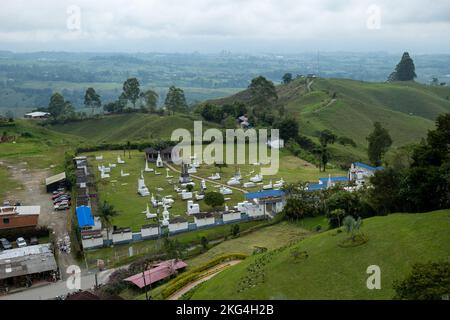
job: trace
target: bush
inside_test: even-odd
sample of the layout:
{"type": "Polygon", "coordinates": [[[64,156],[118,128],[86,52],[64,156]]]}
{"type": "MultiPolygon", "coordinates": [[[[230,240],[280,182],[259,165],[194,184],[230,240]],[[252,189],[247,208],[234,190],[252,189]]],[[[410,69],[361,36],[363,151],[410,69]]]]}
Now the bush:
{"type": "Polygon", "coordinates": [[[450,262],[446,261],[447,262],[431,262],[422,264],[420,263],[413,265],[411,273],[402,281],[395,281],[393,286],[396,293],[393,299],[418,300],[437,300],[448,299],[450,294],[450,262]]]}

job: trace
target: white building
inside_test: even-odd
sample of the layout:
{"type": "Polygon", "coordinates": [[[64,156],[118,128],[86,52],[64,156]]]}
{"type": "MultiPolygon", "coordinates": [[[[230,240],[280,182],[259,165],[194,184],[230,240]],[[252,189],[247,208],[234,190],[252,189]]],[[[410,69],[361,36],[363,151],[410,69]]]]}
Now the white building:
{"type": "Polygon", "coordinates": [[[212,213],[199,213],[194,215],[194,221],[196,225],[198,228],[207,226],[214,225],[215,223],[215,218],[212,213]]]}
{"type": "Polygon", "coordinates": [[[160,232],[160,228],[159,224],[147,224],[149,225],[142,226],[141,229],[141,237],[144,239],[148,238],[155,237],[159,236],[160,232]]]}
{"type": "Polygon", "coordinates": [[[181,217],[177,217],[172,219],[171,219],[169,224],[168,227],[170,233],[172,233],[184,231],[188,230],[188,221],[185,219],[181,217]]]}
{"type": "Polygon", "coordinates": [[[82,231],[81,234],[82,243],[83,249],[88,249],[99,248],[103,247],[104,242],[103,240],[103,236],[101,230],[92,230],[87,231],[82,231]]]}
{"type": "Polygon", "coordinates": [[[38,111],[34,112],[28,113],[24,115],[24,118],[29,119],[46,119],[50,117],[50,113],[46,112],[43,112],[38,111]]]}
{"type": "Polygon", "coordinates": [[[238,212],[226,212],[222,214],[222,218],[224,223],[227,223],[233,221],[241,220],[241,212],[237,211],[238,212]]]}
{"type": "Polygon", "coordinates": [[[132,241],[132,233],[131,228],[120,228],[122,229],[117,229],[112,232],[112,238],[113,244],[127,243],[132,241]]]}
{"type": "Polygon", "coordinates": [[[378,167],[374,167],[363,163],[357,162],[351,164],[351,166],[348,172],[348,179],[349,181],[353,181],[355,182],[357,186],[361,186],[365,184],[368,179],[374,175],[376,171],[384,170],[384,168],[380,166],[378,167]]]}

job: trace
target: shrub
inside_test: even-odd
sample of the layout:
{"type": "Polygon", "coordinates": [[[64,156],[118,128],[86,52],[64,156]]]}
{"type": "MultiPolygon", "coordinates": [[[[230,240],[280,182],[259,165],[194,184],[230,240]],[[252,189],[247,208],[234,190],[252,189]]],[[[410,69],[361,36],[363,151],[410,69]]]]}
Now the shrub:
{"type": "Polygon", "coordinates": [[[448,299],[450,292],[450,262],[446,261],[447,262],[438,262],[420,263],[413,265],[411,273],[402,281],[394,281],[393,287],[396,293],[393,299],[418,300],[437,300],[448,299]]]}

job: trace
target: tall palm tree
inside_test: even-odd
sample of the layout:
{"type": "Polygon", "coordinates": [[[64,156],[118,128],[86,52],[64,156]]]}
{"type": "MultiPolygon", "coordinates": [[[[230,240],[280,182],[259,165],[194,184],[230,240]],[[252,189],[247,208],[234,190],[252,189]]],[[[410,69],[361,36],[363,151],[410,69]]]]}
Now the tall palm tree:
{"type": "Polygon", "coordinates": [[[100,218],[102,222],[102,224],[106,227],[107,233],[107,239],[109,243],[109,232],[112,225],[112,218],[118,214],[118,213],[114,207],[105,201],[104,201],[100,208],[100,218]]]}

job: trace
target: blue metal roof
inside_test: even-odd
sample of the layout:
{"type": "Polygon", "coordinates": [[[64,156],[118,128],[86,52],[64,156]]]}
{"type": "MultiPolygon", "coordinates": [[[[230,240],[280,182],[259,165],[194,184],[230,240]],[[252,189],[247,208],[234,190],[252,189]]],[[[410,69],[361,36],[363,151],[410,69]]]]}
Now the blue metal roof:
{"type": "Polygon", "coordinates": [[[76,208],[76,212],[79,228],[81,228],[95,225],[94,220],[94,219],[91,212],[91,208],[86,206],[81,206],[76,208]]]}
{"type": "Polygon", "coordinates": [[[327,188],[327,185],[325,184],[309,184],[307,187],[308,191],[315,191],[325,189],[327,188]]]}
{"type": "Polygon", "coordinates": [[[355,162],[354,165],[357,166],[364,168],[371,171],[383,170],[384,168],[385,167],[379,166],[380,167],[375,167],[359,162],[355,162]]]}
{"type": "Polygon", "coordinates": [[[256,199],[274,197],[279,197],[284,195],[285,194],[284,191],[280,190],[267,190],[263,191],[250,193],[246,193],[245,196],[246,199],[256,199]]]}
{"type": "Polygon", "coordinates": [[[319,178],[319,179],[321,182],[326,184],[327,183],[329,179],[333,182],[340,181],[348,181],[348,177],[346,176],[339,176],[339,177],[323,178],[319,178]]]}

